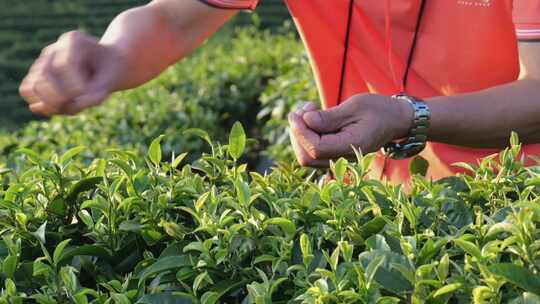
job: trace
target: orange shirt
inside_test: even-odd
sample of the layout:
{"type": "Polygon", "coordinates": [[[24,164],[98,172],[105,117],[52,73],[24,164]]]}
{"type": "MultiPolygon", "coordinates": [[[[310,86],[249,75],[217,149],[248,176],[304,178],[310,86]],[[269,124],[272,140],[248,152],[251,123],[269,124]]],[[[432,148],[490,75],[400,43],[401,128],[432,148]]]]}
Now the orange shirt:
{"type": "MultiPolygon", "coordinates": [[[[472,92],[515,81],[519,74],[518,39],[540,39],[540,0],[425,0],[426,4],[418,36],[417,44],[405,90],[410,95],[422,98],[451,95],[472,92]]],[[[287,4],[309,52],[324,107],[335,106],[354,95],[368,92],[389,95],[399,92],[403,74],[411,47],[420,8],[420,0],[286,0],[287,4]],[[351,1],[353,6],[347,52],[345,46],[351,1]],[[346,59],[345,71],[342,65],[345,55],[346,59]]],[[[427,174],[435,179],[455,174],[460,170],[451,165],[457,162],[475,163],[478,159],[497,152],[493,149],[477,149],[430,142],[421,155],[431,163],[427,174]]],[[[385,170],[387,178],[395,182],[400,182],[408,179],[408,160],[398,161],[389,161],[385,170]]],[[[257,0],[201,0],[211,5],[224,8],[251,9],[256,8],[257,0]]],[[[540,155],[540,145],[526,145],[523,149],[526,154],[540,155]]],[[[383,156],[376,161],[374,173],[378,177],[382,168],[383,156]]]]}

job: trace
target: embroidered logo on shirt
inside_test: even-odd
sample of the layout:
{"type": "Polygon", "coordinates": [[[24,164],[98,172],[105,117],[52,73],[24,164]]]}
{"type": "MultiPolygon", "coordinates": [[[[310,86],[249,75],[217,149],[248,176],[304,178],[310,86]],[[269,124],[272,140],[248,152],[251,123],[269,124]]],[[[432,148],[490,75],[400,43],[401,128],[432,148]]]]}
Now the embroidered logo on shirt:
{"type": "Polygon", "coordinates": [[[461,5],[479,7],[490,7],[493,1],[494,0],[457,0],[457,3],[461,5]]]}

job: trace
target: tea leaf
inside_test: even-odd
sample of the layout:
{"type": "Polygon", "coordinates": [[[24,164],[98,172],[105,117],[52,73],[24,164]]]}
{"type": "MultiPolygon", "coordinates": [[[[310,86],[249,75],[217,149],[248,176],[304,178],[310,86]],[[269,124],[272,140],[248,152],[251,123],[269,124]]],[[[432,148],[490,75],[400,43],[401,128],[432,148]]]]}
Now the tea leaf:
{"type": "Polygon", "coordinates": [[[311,244],[309,238],[306,234],[302,234],[300,237],[300,246],[303,259],[303,262],[306,267],[308,267],[313,259],[312,249],[311,248],[311,244]]]}
{"type": "Polygon", "coordinates": [[[507,232],[511,234],[517,234],[519,233],[519,229],[513,224],[506,222],[500,222],[502,223],[497,223],[491,226],[488,231],[486,235],[487,238],[498,235],[498,234],[503,232],[507,232]]]}
{"type": "Polygon", "coordinates": [[[236,122],[233,126],[230,134],[229,139],[228,151],[230,155],[235,161],[239,159],[242,155],[244,151],[246,143],[246,136],[243,128],[241,122],[236,122]]]}
{"type": "Polygon", "coordinates": [[[126,220],[128,221],[124,221],[120,224],[119,229],[123,231],[138,232],[140,232],[145,226],[136,221],[132,221],[126,220]]]}
{"type": "Polygon", "coordinates": [[[201,129],[193,128],[191,128],[186,130],[182,133],[185,135],[194,135],[199,137],[203,139],[211,146],[213,145],[209,135],[207,132],[201,129]]]}
{"type": "Polygon", "coordinates": [[[517,133],[513,131],[511,133],[510,140],[510,144],[512,147],[519,146],[520,142],[519,141],[519,137],[517,133]]]}
{"type": "Polygon", "coordinates": [[[62,254],[58,258],[57,264],[61,264],[61,263],[70,259],[77,256],[90,256],[99,257],[108,260],[112,258],[108,251],[101,247],[96,245],[83,245],[81,246],[73,247],[69,248],[69,247],[62,251],[62,254]]]}
{"type": "Polygon", "coordinates": [[[111,296],[111,297],[115,302],[115,304],[131,304],[131,302],[127,296],[123,294],[116,293],[112,293],[111,296]]]}
{"type": "Polygon", "coordinates": [[[383,289],[398,294],[411,290],[412,286],[408,280],[398,271],[392,265],[398,264],[408,269],[413,270],[413,269],[407,259],[403,256],[391,251],[374,250],[372,251],[360,253],[359,260],[365,269],[366,269],[372,261],[384,256],[384,261],[377,269],[374,277],[376,282],[381,285],[383,289]]]}
{"type": "Polygon", "coordinates": [[[522,295],[515,299],[514,299],[508,303],[511,304],[536,304],[540,303],[540,296],[538,296],[534,294],[526,292],[525,291],[522,295]]]}
{"type": "Polygon", "coordinates": [[[16,220],[23,229],[26,230],[26,225],[28,220],[28,216],[27,218],[26,214],[19,212],[18,211],[15,215],[15,218],[16,220]]]}
{"type": "Polygon", "coordinates": [[[57,304],[57,302],[49,296],[48,295],[40,294],[36,294],[31,296],[31,298],[37,301],[37,303],[42,304],[57,304]]]}
{"type": "Polygon", "coordinates": [[[483,258],[480,250],[474,243],[460,239],[455,239],[454,242],[462,249],[467,253],[472,256],[476,258],[477,260],[481,261],[483,258]]]}
{"type": "Polygon", "coordinates": [[[59,243],[53,253],[53,261],[55,265],[58,265],[60,261],[61,257],[62,254],[66,246],[70,243],[71,239],[67,239],[59,243]]]}
{"type": "Polygon", "coordinates": [[[463,285],[462,283],[452,283],[454,284],[449,284],[445,286],[440,288],[433,293],[432,297],[435,298],[448,294],[461,289],[463,285]]]}
{"type": "Polygon", "coordinates": [[[164,137],[164,135],[160,135],[159,137],[153,140],[149,148],[148,153],[148,157],[157,168],[160,165],[162,157],[161,142],[164,137]]]}
{"type": "Polygon", "coordinates": [[[390,247],[386,241],[385,237],[381,235],[374,235],[367,240],[366,239],[366,244],[370,249],[375,250],[391,251],[390,247]]]}
{"type": "Polygon", "coordinates": [[[36,162],[38,162],[42,160],[38,153],[30,149],[26,148],[21,148],[16,151],[16,153],[21,154],[23,154],[30,158],[32,160],[36,162]]]}
{"type": "Polygon", "coordinates": [[[8,210],[14,210],[12,211],[18,210],[20,206],[11,201],[4,200],[0,200],[0,207],[4,208],[8,210]]]}
{"type": "Polygon", "coordinates": [[[191,263],[189,257],[185,255],[180,256],[168,256],[158,260],[153,264],[143,270],[139,275],[139,284],[142,284],[147,279],[152,276],[166,271],[177,269],[187,266],[191,266],[191,263]]]}
{"type": "Polygon", "coordinates": [[[65,202],[64,199],[60,198],[56,198],[58,199],[54,199],[48,206],[47,210],[61,217],[65,216],[65,212],[67,207],[65,202]]]}
{"type": "Polygon", "coordinates": [[[361,236],[365,239],[369,238],[374,235],[378,233],[386,226],[386,222],[385,217],[381,216],[377,216],[368,222],[363,225],[360,229],[361,233],[361,236]]]}
{"type": "Polygon", "coordinates": [[[438,278],[442,281],[446,279],[449,273],[449,265],[450,261],[449,256],[448,254],[445,254],[441,259],[437,268],[437,272],[440,277],[438,278]]]}
{"type": "Polygon", "coordinates": [[[84,146],[78,146],[69,150],[63,154],[60,158],[60,164],[64,165],[71,160],[72,160],[72,158],[84,151],[87,148],[84,146]]]}
{"type": "Polygon", "coordinates": [[[269,219],[264,222],[265,226],[271,225],[275,225],[281,227],[285,233],[286,233],[290,236],[294,235],[296,232],[296,228],[295,224],[291,221],[287,219],[283,218],[272,218],[270,219],[269,219]]]}
{"type": "Polygon", "coordinates": [[[239,179],[235,183],[238,200],[240,204],[246,206],[250,202],[251,194],[249,186],[247,183],[239,179]]]}
{"type": "Polygon", "coordinates": [[[419,155],[417,155],[410,161],[409,166],[409,171],[410,175],[415,175],[426,176],[429,167],[429,163],[426,159],[419,155]]]}
{"type": "Polygon", "coordinates": [[[194,205],[197,212],[200,212],[204,206],[204,205],[209,197],[210,196],[210,192],[207,192],[205,193],[199,197],[194,205]]]}
{"type": "Polygon", "coordinates": [[[9,256],[5,258],[2,264],[2,273],[8,278],[13,278],[18,263],[17,258],[16,256],[9,255],[9,256]]]}
{"type": "Polygon", "coordinates": [[[52,268],[48,265],[44,263],[39,260],[38,260],[33,263],[33,276],[37,277],[40,276],[46,276],[51,273],[53,272],[52,268]]]}
{"type": "Polygon", "coordinates": [[[333,165],[333,169],[335,177],[340,183],[343,183],[345,178],[345,176],[347,169],[348,165],[348,161],[346,159],[342,158],[341,158],[334,164],[333,165]]]}
{"type": "Polygon", "coordinates": [[[84,179],[83,179],[77,182],[72,188],[69,193],[66,197],[66,200],[71,203],[75,201],[79,194],[80,194],[87,191],[95,189],[96,187],[103,179],[102,177],[92,177],[84,179]]]}
{"type": "Polygon", "coordinates": [[[189,153],[183,153],[179,155],[172,161],[171,166],[174,169],[176,169],[185,158],[188,154],[189,153]]]}
{"type": "Polygon", "coordinates": [[[202,284],[203,284],[205,280],[210,279],[207,271],[202,273],[200,273],[195,279],[193,285],[193,289],[196,293],[202,286],[203,288],[202,284]]]}
{"type": "Polygon", "coordinates": [[[379,268],[385,261],[385,256],[379,256],[370,262],[366,270],[365,276],[366,278],[366,287],[369,289],[374,279],[376,273],[379,268]]]}
{"type": "Polygon", "coordinates": [[[45,233],[47,222],[44,222],[35,232],[31,232],[31,236],[32,235],[37,238],[40,242],[44,244],[46,243],[45,234],[45,233]]]}
{"type": "Polygon", "coordinates": [[[138,304],[193,304],[197,303],[190,297],[186,295],[175,295],[168,293],[159,293],[157,294],[149,294],[144,296],[135,303],[138,304]]]}
{"type": "Polygon", "coordinates": [[[131,178],[134,174],[133,170],[132,169],[129,165],[129,164],[122,160],[118,159],[112,159],[114,160],[110,160],[109,162],[119,167],[127,176],[131,178]]]}
{"type": "Polygon", "coordinates": [[[337,271],[337,268],[339,260],[340,252],[340,248],[338,247],[336,247],[329,258],[328,257],[328,261],[333,271],[337,271]]]}
{"type": "Polygon", "coordinates": [[[489,270],[493,273],[497,275],[502,277],[508,281],[527,291],[535,294],[540,296],[540,277],[536,274],[526,268],[518,265],[507,263],[502,263],[489,266],[489,270]]]}
{"type": "Polygon", "coordinates": [[[340,241],[338,244],[339,247],[342,255],[343,255],[344,260],[348,263],[352,262],[354,250],[354,245],[351,244],[347,241],[340,241]]]}
{"type": "Polygon", "coordinates": [[[219,299],[219,294],[216,292],[205,292],[201,298],[201,304],[216,304],[219,299]]]}

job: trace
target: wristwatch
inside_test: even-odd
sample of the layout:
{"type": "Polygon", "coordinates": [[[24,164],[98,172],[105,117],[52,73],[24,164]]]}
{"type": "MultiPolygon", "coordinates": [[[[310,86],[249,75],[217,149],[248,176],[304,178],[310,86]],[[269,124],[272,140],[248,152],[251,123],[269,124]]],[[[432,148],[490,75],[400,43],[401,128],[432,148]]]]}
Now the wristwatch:
{"type": "Polygon", "coordinates": [[[392,159],[399,160],[409,158],[418,154],[425,148],[427,139],[428,132],[430,125],[431,112],[426,103],[419,99],[402,93],[391,97],[397,100],[406,100],[413,108],[414,112],[414,116],[411,128],[409,131],[408,136],[403,140],[399,142],[390,142],[383,147],[383,153],[392,159]]]}

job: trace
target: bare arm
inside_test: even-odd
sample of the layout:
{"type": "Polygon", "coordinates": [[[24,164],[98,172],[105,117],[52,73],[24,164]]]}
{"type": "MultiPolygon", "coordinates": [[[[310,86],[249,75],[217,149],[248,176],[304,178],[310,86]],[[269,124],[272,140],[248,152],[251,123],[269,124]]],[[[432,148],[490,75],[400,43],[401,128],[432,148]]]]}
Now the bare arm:
{"type": "Polygon", "coordinates": [[[129,76],[121,79],[117,84],[115,89],[133,88],[152,79],[172,64],[187,56],[237,12],[238,11],[212,8],[196,0],[181,1],[175,0],[156,0],[148,5],[126,11],[113,20],[99,43],[118,49],[127,62],[126,68],[129,76]]]}
{"type": "Polygon", "coordinates": [[[470,147],[501,148],[508,145],[508,140],[511,131],[516,131],[520,136],[520,140],[524,143],[540,143],[540,42],[520,42],[519,49],[521,64],[521,74],[519,80],[508,84],[469,94],[433,98],[427,101],[432,111],[432,123],[430,140],[438,142],[470,147]]]}
{"type": "MultiPolygon", "coordinates": [[[[476,148],[502,148],[508,146],[510,131],[517,131],[522,142],[527,144],[540,143],[540,42],[520,42],[519,49],[522,68],[520,78],[511,83],[468,94],[437,97],[426,100],[432,112],[429,140],[431,141],[476,148]]],[[[396,102],[387,96],[371,94],[353,96],[349,101],[325,111],[318,111],[314,105],[307,105],[304,109],[289,116],[293,146],[301,164],[312,166],[328,166],[328,160],[352,154],[351,145],[365,152],[374,152],[390,141],[402,138],[407,135],[411,125],[413,110],[407,102],[396,102]]]]}
{"type": "Polygon", "coordinates": [[[61,36],[57,42],[45,48],[21,84],[20,93],[29,104],[32,111],[43,115],[66,114],[74,114],[85,108],[99,104],[112,92],[138,86],[154,78],[170,65],[188,55],[238,11],[218,9],[206,5],[197,0],[154,0],[150,4],[125,11],[116,17],[100,40],[79,32],[70,32],[61,36]]]}

